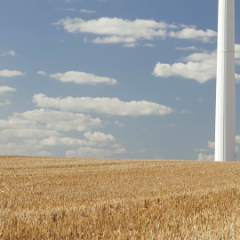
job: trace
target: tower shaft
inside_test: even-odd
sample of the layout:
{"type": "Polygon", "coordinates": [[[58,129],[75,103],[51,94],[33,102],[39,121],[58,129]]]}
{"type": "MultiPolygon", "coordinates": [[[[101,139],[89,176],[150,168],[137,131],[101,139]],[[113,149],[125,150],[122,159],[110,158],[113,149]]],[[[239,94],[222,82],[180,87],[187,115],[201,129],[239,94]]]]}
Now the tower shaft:
{"type": "Polygon", "coordinates": [[[215,131],[215,161],[235,161],[235,0],[219,0],[218,33],[218,41],[217,64],[217,71],[216,94],[216,108],[215,131]]]}

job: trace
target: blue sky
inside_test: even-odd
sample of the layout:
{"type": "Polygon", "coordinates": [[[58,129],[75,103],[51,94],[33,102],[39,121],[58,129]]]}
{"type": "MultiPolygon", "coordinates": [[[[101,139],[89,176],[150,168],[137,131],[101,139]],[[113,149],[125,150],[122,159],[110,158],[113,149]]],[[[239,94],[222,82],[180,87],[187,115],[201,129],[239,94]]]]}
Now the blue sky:
{"type": "MultiPolygon", "coordinates": [[[[25,0],[2,0],[0,6],[0,28],[1,32],[0,63],[0,106],[1,110],[0,125],[0,154],[40,156],[125,158],[144,159],[213,159],[214,147],[216,57],[217,39],[217,15],[218,1],[174,0],[130,0],[25,0]]],[[[240,96],[240,29],[236,23],[236,146],[238,160],[240,156],[240,128],[238,123],[240,119],[238,100],[240,96]]],[[[236,13],[240,7],[240,3],[236,1],[236,13]]],[[[240,15],[236,15],[236,22],[240,22],[240,15]]]]}

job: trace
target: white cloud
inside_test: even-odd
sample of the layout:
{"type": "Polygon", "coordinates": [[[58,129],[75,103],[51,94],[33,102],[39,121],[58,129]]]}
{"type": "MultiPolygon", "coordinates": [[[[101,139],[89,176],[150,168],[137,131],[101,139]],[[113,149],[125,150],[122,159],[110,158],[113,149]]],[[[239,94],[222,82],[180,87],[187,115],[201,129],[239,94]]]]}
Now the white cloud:
{"type": "Polygon", "coordinates": [[[193,79],[199,82],[199,83],[203,83],[207,81],[216,77],[216,52],[214,52],[209,54],[207,53],[195,53],[190,55],[183,60],[188,61],[186,64],[181,62],[176,63],[172,64],[173,65],[158,62],[155,67],[153,74],[154,75],[160,77],[179,76],[184,78],[193,79]]]}
{"type": "Polygon", "coordinates": [[[19,113],[15,113],[6,120],[0,118],[0,126],[3,130],[0,131],[0,140],[8,143],[4,144],[0,144],[0,154],[26,155],[37,156],[49,156],[53,155],[49,151],[49,147],[60,146],[65,152],[67,148],[68,156],[77,156],[81,155],[98,157],[101,156],[108,156],[119,153],[123,153],[125,150],[116,140],[113,135],[95,131],[96,132],[91,132],[91,128],[96,127],[101,127],[101,120],[97,118],[93,119],[89,115],[79,114],[42,109],[34,109],[36,110],[19,113]],[[73,138],[64,135],[64,131],[69,131],[75,129],[81,131],[85,131],[83,139],[73,138]],[[10,143],[11,139],[17,140],[21,143],[10,143]],[[78,149],[71,149],[71,148],[81,147],[78,149]],[[108,149],[103,149],[104,147],[108,149]]]}
{"type": "Polygon", "coordinates": [[[214,161],[214,155],[208,155],[200,153],[198,157],[198,160],[201,161],[214,161]]]}
{"type": "Polygon", "coordinates": [[[60,81],[63,82],[74,82],[78,84],[88,84],[95,85],[99,83],[105,83],[111,85],[117,84],[117,80],[112,78],[96,76],[97,75],[81,72],[73,71],[69,71],[65,73],[61,73],[51,74],[50,77],[60,81]]]}
{"type": "Polygon", "coordinates": [[[66,151],[66,157],[70,157],[69,158],[73,157],[77,157],[84,158],[82,157],[91,158],[105,158],[110,156],[114,154],[118,154],[126,152],[127,151],[123,148],[109,149],[104,149],[85,147],[83,147],[76,150],[72,150],[66,151]]]}
{"type": "Polygon", "coordinates": [[[58,111],[49,110],[43,109],[35,109],[37,110],[23,112],[23,113],[15,113],[6,120],[4,119],[0,119],[0,128],[5,128],[1,132],[1,137],[6,139],[10,137],[29,138],[41,138],[51,136],[60,136],[64,134],[58,132],[66,132],[71,130],[86,131],[91,131],[92,128],[101,127],[101,121],[99,118],[93,119],[89,115],[69,113],[58,111]]]}
{"type": "Polygon", "coordinates": [[[92,132],[88,132],[84,133],[85,138],[89,140],[91,142],[100,143],[104,143],[104,144],[108,143],[112,143],[116,141],[116,139],[110,134],[105,134],[101,132],[97,132],[91,133],[92,132]]]}
{"type": "Polygon", "coordinates": [[[130,38],[132,42],[142,39],[148,40],[152,40],[155,38],[163,38],[169,37],[185,39],[192,39],[199,40],[203,42],[209,42],[212,38],[217,36],[217,33],[209,29],[205,31],[201,30],[197,30],[195,26],[188,26],[182,25],[168,24],[162,21],[161,22],[157,22],[153,20],[139,19],[132,21],[124,19],[119,18],[115,18],[101,17],[103,18],[89,20],[87,21],[80,18],[72,19],[68,17],[53,24],[63,26],[65,30],[71,33],[90,33],[100,35],[110,36],[111,37],[96,38],[91,42],[104,44],[111,43],[121,43],[129,40],[130,38]],[[178,28],[182,30],[175,32],[174,31],[168,32],[168,29],[178,28]]]}
{"type": "MultiPolygon", "coordinates": [[[[206,52],[198,53],[194,53],[182,59],[185,62],[178,62],[171,65],[169,64],[157,62],[157,63],[153,72],[153,75],[160,77],[178,76],[189,79],[194,79],[200,83],[204,83],[209,80],[216,78],[217,59],[217,55],[216,51],[210,53],[206,52]]],[[[240,44],[235,45],[236,52],[235,57],[237,61],[240,57],[240,44]]],[[[236,83],[240,83],[240,75],[236,74],[236,83]]]]}
{"type": "Polygon", "coordinates": [[[0,95],[10,92],[13,92],[17,90],[17,89],[7,86],[0,86],[0,95]]]}
{"type": "Polygon", "coordinates": [[[0,106],[10,105],[11,103],[11,101],[7,100],[4,102],[0,102],[0,106]]]}
{"type": "Polygon", "coordinates": [[[51,153],[47,151],[42,149],[43,147],[44,146],[40,145],[38,140],[34,139],[24,139],[22,143],[18,144],[14,143],[0,144],[0,155],[10,155],[29,156],[52,156],[52,154],[51,153]]]}
{"type": "Polygon", "coordinates": [[[84,135],[85,139],[79,139],[67,137],[63,137],[51,136],[49,138],[43,139],[40,143],[41,145],[48,146],[95,146],[110,146],[115,147],[115,145],[116,139],[110,134],[105,134],[101,132],[96,132],[92,133],[90,132],[86,132],[84,135]]]}
{"type": "Polygon", "coordinates": [[[6,70],[0,70],[0,77],[12,77],[25,75],[25,74],[19,71],[13,70],[12,71],[10,70],[4,69],[6,70]]]}
{"type": "Polygon", "coordinates": [[[45,139],[43,139],[40,143],[45,146],[88,146],[91,144],[86,140],[79,139],[67,137],[60,137],[50,136],[49,138],[45,139]]]}
{"type": "Polygon", "coordinates": [[[1,132],[1,136],[4,137],[11,137],[28,138],[40,138],[48,136],[60,136],[61,134],[56,131],[52,130],[38,129],[24,128],[26,129],[6,129],[2,131],[1,132]]]}
{"type": "Polygon", "coordinates": [[[194,46],[189,46],[191,47],[175,47],[176,50],[181,50],[185,51],[190,50],[196,50],[198,49],[194,46]]]}
{"type": "Polygon", "coordinates": [[[15,52],[12,50],[11,51],[5,52],[1,55],[3,56],[17,56],[15,52]]]}
{"type": "Polygon", "coordinates": [[[97,19],[90,20],[86,21],[80,18],[71,19],[67,17],[66,19],[62,19],[54,25],[63,25],[65,30],[72,33],[79,33],[77,32],[86,33],[90,33],[102,35],[128,36],[131,36],[137,38],[143,38],[150,39],[156,36],[161,37],[165,37],[166,33],[165,28],[176,27],[175,25],[169,25],[163,22],[157,22],[153,20],[145,20],[137,19],[134,21],[126,20],[118,18],[112,18],[104,17],[97,19]]]}
{"type": "Polygon", "coordinates": [[[115,36],[112,36],[108,37],[101,37],[103,38],[97,37],[97,38],[92,40],[93,43],[102,44],[118,43],[122,43],[135,44],[133,43],[137,41],[137,39],[133,37],[127,37],[115,36]]]}
{"type": "Polygon", "coordinates": [[[42,76],[48,75],[43,71],[38,71],[37,74],[40,75],[44,75],[42,76]]]}
{"type": "Polygon", "coordinates": [[[118,125],[120,127],[124,127],[124,124],[116,120],[114,123],[118,125]]]}
{"type": "Polygon", "coordinates": [[[105,113],[105,114],[125,116],[130,115],[130,116],[151,115],[164,115],[172,113],[173,109],[153,102],[149,102],[144,100],[142,101],[138,101],[124,102],[116,98],[95,98],[89,97],[75,98],[71,97],[63,98],[50,98],[45,95],[40,93],[33,96],[33,102],[37,104],[37,106],[48,108],[55,108],[60,109],[64,111],[87,112],[105,113]]]}
{"type": "Polygon", "coordinates": [[[27,119],[19,118],[15,116],[11,117],[9,117],[8,120],[2,119],[0,119],[0,128],[23,129],[29,128],[34,129],[40,128],[41,127],[36,121],[27,119]]]}
{"type": "Polygon", "coordinates": [[[87,13],[95,13],[96,11],[89,10],[83,9],[81,9],[80,12],[87,13]]]}
{"type": "Polygon", "coordinates": [[[145,44],[144,45],[144,46],[149,47],[154,47],[156,45],[147,43],[145,44]]]}
{"type": "Polygon", "coordinates": [[[208,147],[212,149],[215,149],[215,142],[208,141],[208,147]]]}
{"type": "Polygon", "coordinates": [[[92,118],[88,115],[57,111],[45,109],[35,109],[35,110],[23,112],[24,113],[14,113],[13,117],[10,117],[8,121],[2,120],[0,120],[0,128],[1,126],[1,121],[10,122],[8,123],[12,122],[20,126],[21,126],[19,122],[20,121],[25,121],[24,124],[27,123],[27,125],[31,124],[31,123],[26,121],[33,121],[32,122],[32,124],[37,124],[37,122],[41,123],[45,123],[47,129],[53,129],[59,131],[66,131],[75,130],[75,129],[79,131],[88,131],[92,129],[92,128],[101,127],[101,123],[102,121],[98,118],[92,118]]]}
{"type": "Polygon", "coordinates": [[[183,39],[194,39],[199,40],[203,42],[207,42],[211,41],[212,38],[217,36],[217,32],[216,32],[212,30],[208,29],[206,31],[200,30],[195,29],[197,28],[191,27],[193,28],[186,27],[180,31],[176,32],[172,31],[169,33],[170,38],[171,37],[183,39]]]}
{"type": "Polygon", "coordinates": [[[42,147],[43,146],[37,145],[29,141],[27,142],[26,142],[19,144],[14,143],[0,144],[0,155],[11,155],[28,156],[37,156],[40,154],[38,154],[42,147]]]}
{"type": "Polygon", "coordinates": [[[194,151],[199,152],[205,152],[210,150],[208,149],[194,149],[194,151]]]}

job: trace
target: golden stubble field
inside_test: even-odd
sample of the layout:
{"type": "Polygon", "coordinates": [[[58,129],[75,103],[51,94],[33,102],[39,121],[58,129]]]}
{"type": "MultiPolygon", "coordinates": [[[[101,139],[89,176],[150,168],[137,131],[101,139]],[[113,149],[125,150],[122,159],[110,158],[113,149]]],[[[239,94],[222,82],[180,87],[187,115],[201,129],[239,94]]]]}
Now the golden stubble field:
{"type": "Polygon", "coordinates": [[[21,157],[5,157],[0,157],[0,239],[136,239],[239,239],[240,235],[240,163],[222,163],[191,161],[126,160],[112,159],[77,159],[55,158],[21,157]]]}

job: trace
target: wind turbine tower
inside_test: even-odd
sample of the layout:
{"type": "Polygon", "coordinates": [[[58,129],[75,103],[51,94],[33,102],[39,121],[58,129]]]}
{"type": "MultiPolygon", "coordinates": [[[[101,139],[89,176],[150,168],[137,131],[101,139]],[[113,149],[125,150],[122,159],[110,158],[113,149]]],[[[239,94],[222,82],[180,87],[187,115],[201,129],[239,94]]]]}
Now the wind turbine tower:
{"type": "Polygon", "coordinates": [[[217,64],[217,71],[216,94],[216,108],[215,131],[215,161],[233,161],[236,159],[235,150],[235,0],[219,0],[218,33],[218,41],[217,64]]]}

